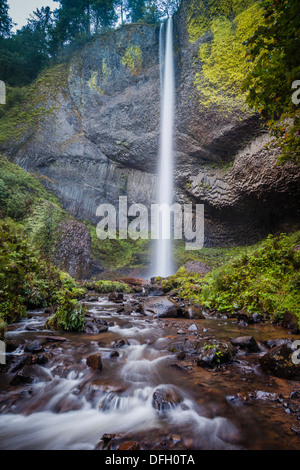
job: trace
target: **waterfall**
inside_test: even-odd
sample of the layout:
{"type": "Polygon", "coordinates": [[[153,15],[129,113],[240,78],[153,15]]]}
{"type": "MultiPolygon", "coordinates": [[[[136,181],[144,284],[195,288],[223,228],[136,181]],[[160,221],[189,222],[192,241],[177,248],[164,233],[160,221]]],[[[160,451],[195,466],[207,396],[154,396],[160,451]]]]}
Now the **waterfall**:
{"type": "MultiPolygon", "coordinates": [[[[160,136],[159,166],[158,179],[158,204],[164,204],[171,205],[173,201],[173,137],[174,115],[175,91],[175,79],[173,49],[173,20],[169,17],[165,34],[165,24],[161,24],[160,35],[160,44],[159,48],[161,91],[161,113],[160,136]]],[[[165,277],[174,274],[172,255],[172,242],[171,238],[165,239],[163,234],[167,231],[169,224],[169,214],[162,215],[159,237],[156,244],[155,267],[155,271],[154,275],[165,277]]]]}

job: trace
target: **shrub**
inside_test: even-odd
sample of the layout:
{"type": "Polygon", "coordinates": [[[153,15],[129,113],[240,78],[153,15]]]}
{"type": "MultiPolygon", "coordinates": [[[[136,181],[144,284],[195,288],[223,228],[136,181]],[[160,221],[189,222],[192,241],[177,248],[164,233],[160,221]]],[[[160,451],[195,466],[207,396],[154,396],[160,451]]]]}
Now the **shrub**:
{"type": "Polygon", "coordinates": [[[107,281],[102,280],[98,281],[86,281],[83,285],[83,287],[89,290],[93,290],[99,293],[119,292],[126,293],[130,293],[131,291],[131,287],[127,284],[121,282],[113,281],[107,281]]]}
{"type": "Polygon", "coordinates": [[[67,331],[82,332],[84,328],[85,324],[85,316],[87,309],[84,305],[79,303],[76,299],[73,299],[71,293],[68,291],[62,291],[59,295],[59,304],[56,312],[47,322],[46,327],[47,327],[53,330],[63,331],[67,331]]]}

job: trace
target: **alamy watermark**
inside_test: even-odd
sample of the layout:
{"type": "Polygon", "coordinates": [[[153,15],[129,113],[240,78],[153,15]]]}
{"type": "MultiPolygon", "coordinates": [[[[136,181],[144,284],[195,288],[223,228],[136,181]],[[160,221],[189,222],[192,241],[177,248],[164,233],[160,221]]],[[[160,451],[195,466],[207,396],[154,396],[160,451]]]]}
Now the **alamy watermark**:
{"type": "Polygon", "coordinates": [[[5,365],[6,363],[6,347],[5,342],[1,341],[0,342],[0,365],[5,365]]]}
{"type": "Polygon", "coordinates": [[[294,351],[292,355],[292,363],[296,365],[299,365],[300,363],[300,340],[295,340],[292,344],[292,348],[294,351]]]}
{"type": "Polygon", "coordinates": [[[126,195],[119,197],[119,205],[118,209],[114,206],[110,204],[101,204],[97,209],[96,216],[101,218],[96,228],[98,239],[116,239],[118,234],[118,239],[127,239],[128,237],[134,240],[140,239],[165,240],[173,239],[177,240],[184,239],[185,241],[186,250],[198,250],[202,248],[204,244],[204,205],[183,204],[175,203],[171,205],[165,204],[151,204],[150,212],[145,205],[136,203],[128,207],[128,201],[126,195]]]}
{"type": "Polygon", "coordinates": [[[0,80],[0,104],[1,104],[5,105],[6,103],[6,86],[4,82],[0,80]]]}
{"type": "Polygon", "coordinates": [[[298,105],[300,102],[300,80],[295,80],[292,84],[292,89],[296,89],[296,90],[292,95],[292,102],[296,105],[298,105]]]}

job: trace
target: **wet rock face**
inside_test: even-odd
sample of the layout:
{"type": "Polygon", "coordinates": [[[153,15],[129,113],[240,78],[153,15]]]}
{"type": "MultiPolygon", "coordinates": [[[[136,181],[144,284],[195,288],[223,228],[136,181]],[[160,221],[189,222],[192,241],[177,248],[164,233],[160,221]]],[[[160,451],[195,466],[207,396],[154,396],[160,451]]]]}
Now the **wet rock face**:
{"type": "Polygon", "coordinates": [[[93,262],[91,252],[91,236],[88,228],[82,223],[70,218],[61,223],[59,230],[59,234],[56,247],[54,251],[53,261],[55,265],[62,269],[66,270],[69,274],[75,278],[83,279],[91,277],[93,262]]]}
{"type": "MultiPolygon", "coordinates": [[[[125,25],[114,32],[96,38],[73,56],[63,83],[58,83],[55,93],[50,92],[48,102],[42,104],[51,110],[50,116],[43,116],[39,126],[22,139],[22,145],[11,146],[6,152],[24,169],[42,174],[44,184],[60,197],[66,210],[76,218],[97,223],[96,210],[102,202],[117,205],[119,196],[127,195],[129,204],[136,202],[149,206],[155,200],[157,179],[156,175],[159,140],[160,98],[158,43],[159,31],[154,25],[125,25]]],[[[187,15],[191,0],[185,0],[174,20],[174,29],[176,65],[175,173],[177,201],[182,202],[192,201],[205,204],[205,244],[210,245],[243,244],[258,240],[261,236],[299,219],[300,174],[299,169],[291,165],[276,166],[276,156],[265,149],[268,136],[260,136],[260,124],[254,115],[237,111],[227,117],[216,109],[201,109],[194,85],[196,59],[201,41],[210,41],[209,34],[190,44],[187,30],[187,15]],[[226,170],[216,169],[212,165],[231,162],[236,157],[232,167],[226,170]]]]}

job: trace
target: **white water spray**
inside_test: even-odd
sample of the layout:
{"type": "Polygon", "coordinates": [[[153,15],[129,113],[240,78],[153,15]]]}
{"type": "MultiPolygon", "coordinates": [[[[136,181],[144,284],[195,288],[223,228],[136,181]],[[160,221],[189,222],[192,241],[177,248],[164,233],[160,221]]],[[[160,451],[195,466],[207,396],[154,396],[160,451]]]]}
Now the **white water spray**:
{"type": "MultiPolygon", "coordinates": [[[[164,34],[165,24],[161,24],[160,35],[160,48],[159,52],[160,58],[161,100],[161,116],[159,168],[158,197],[158,204],[163,204],[172,205],[173,197],[173,138],[174,116],[175,92],[175,79],[173,49],[173,23],[172,18],[168,18],[166,35],[164,34]]],[[[173,274],[174,270],[172,258],[172,238],[164,239],[163,233],[166,233],[169,222],[166,218],[168,215],[162,216],[161,225],[161,229],[156,246],[156,258],[155,271],[154,275],[165,277],[173,274]]]]}

